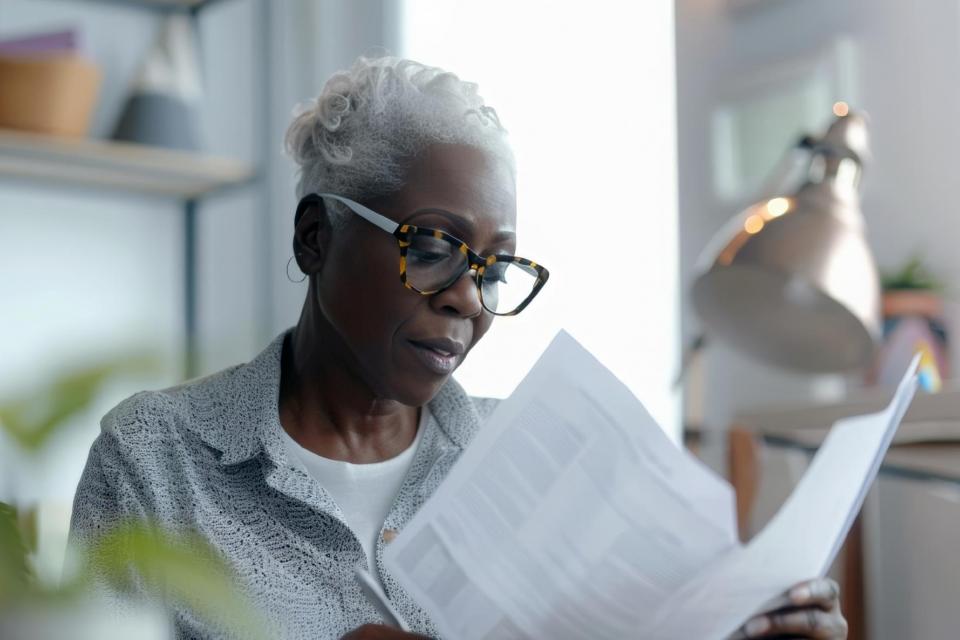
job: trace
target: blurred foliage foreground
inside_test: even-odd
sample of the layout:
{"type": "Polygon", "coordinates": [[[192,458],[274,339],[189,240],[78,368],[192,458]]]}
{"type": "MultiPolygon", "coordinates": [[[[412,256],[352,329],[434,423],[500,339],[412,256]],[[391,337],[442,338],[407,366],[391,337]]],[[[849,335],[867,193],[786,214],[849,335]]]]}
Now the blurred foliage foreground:
{"type": "MultiPolygon", "coordinates": [[[[44,620],[80,606],[99,607],[100,622],[114,618],[127,602],[135,612],[135,603],[145,598],[156,607],[166,603],[186,607],[198,617],[232,637],[269,638],[261,617],[240,591],[229,567],[204,539],[193,533],[174,534],[163,530],[159,523],[132,521],[114,526],[86,549],[72,549],[72,561],[59,584],[42,584],[33,571],[31,557],[36,545],[36,525],[28,510],[18,510],[17,506],[0,502],[0,636],[38,637],[37,628],[47,637],[79,638],[88,635],[77,627],[83,621],[69,613],[65,618],[70,626],[53,631],[44,620]],[[19,620],[12,630],[4,626],[12,619],[19,620]],[[22,618],[33,616],[35,624],[22,618]]],[[[0,426],[25,455],[38,452],[79,413],[89,408],[108,381],[121,374],[140,373],[156,367],[157,359],[145,356],[117,359],[73,371],[40,390],[0,405],[0,426]]]]}

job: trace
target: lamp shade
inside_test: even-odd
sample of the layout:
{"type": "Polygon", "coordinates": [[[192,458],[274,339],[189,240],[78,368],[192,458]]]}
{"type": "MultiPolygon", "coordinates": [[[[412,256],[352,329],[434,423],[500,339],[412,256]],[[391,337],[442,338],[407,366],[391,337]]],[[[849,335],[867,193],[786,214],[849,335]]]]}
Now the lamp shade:
{"type": "Polygon", "coordinates": [[[871,360],[880,334],[880,287],[877,268],[866,239],[858,192],[862,158],[867,154],[866,122],[855,113],[836,119],[825,136],[813,144],[807,179],[795,193],[760,202],[746,209],[719,232],[703,255],[692,290],[693,303],[708,335],[718,337],[744,353],[785,368],[808,372],[838,372],[866,366],[871,360]]]}

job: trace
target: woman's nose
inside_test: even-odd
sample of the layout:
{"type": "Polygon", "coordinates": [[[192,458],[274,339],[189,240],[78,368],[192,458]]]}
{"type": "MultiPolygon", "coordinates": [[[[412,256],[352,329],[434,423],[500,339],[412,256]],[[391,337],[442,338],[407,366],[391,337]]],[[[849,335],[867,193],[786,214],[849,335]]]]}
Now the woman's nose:
{"type": "Polygon", "coordinates": [[[445,290],[432,296],[431,303],[439,310],[449,313],[454,313],[466,318],[471,318],[481,313],[483,309],[480,297],[480,293],[476,283],[475,267],[471,267],[462,276],[445,290]]]}

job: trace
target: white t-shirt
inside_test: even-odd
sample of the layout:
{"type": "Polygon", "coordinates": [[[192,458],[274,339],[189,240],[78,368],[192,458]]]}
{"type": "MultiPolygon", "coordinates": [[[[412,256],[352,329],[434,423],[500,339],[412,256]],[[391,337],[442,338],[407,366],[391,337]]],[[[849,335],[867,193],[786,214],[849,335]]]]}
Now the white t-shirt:
{"type": "Polygon", "coordinates": [[[285,430],[281,430],[292,460],[300,462],[305,471],[327,490],[343,513],[347,524],[357,536],[367,557],[370,573],[381,583],[375,564],[376,542],[380,534],[383,524],[410,466],[430,415],[429,411],[424,405],[415,438],[409,447],[395,457],[377,463],[357,464],[323,457],[301,446],[285,430]]]}

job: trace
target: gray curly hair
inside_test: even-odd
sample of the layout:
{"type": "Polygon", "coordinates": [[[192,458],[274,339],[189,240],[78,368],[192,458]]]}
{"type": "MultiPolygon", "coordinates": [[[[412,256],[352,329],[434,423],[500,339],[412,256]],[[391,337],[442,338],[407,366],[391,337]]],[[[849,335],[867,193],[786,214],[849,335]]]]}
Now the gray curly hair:
{"type": "MultiPolygon", "coordinates": [[[[402,187],[406,172],[414,157],[432,144],[445,143],[465,144],[488,151],[514,168],[514,157],[497,114],[478,94],[476,84],[460,80],[455,74],[410,60],[391,57],[371,58],[359,57],[349,70],[338,72],[329,79],[318,97],[298,106],[285,138],[286,151],[299,164],[299,177],[296,189],[298,199],[312,192],[332,192],[358,201],[391,195],[402,187]]],[[[342,224],[346,211],[337,206],[334,224],[342,224]]]]}

